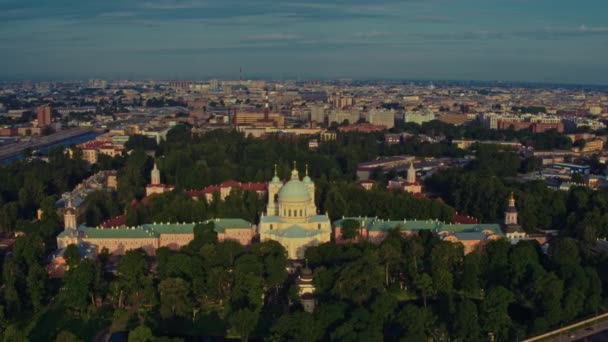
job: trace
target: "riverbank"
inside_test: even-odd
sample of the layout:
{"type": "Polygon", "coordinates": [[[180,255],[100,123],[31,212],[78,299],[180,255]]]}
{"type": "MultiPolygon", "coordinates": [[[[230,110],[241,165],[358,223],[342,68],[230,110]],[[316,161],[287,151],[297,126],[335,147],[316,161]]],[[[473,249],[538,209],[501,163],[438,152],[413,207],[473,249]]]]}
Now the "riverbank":
{"type": "Polygon", "coordinates": [[[39,138],[35,141],[12,144],[1,148],[0,151],[0,163],[8,164],[21,159],[24,158],[23,151],[27,148],[34,150],[39,150],[39,153],[46,154],[50,148],[58,146],[69,146],[73,144],[77,144],[94,139],[101,134],[90,129],[74,129],[59,132],[51,135],[39,138]]]}

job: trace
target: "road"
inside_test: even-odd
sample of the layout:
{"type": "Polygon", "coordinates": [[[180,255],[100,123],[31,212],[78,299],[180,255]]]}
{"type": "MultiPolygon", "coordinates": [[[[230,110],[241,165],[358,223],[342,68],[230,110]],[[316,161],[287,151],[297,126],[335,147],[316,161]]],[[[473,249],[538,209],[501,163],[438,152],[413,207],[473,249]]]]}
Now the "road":
{"type": "Polygon", "coordinates": [[[77,129],[73,129],[62,131],[46,136],[38,138],[30,142],[22,142],[5,146],[0,149],[0,160],[9,158],[19,154],[26,148],[36,149],[57,143],[61,141],[92,132],[92,129],[88,128],[85,129],[79,128],[77,129]]]}
{"type": "Polygon", "coordinates": [[[547,341],[555,342],[576,341],[587,341],[591,342],[608,341],[608,321],[601,321],[603,322],[595,323],[591,324],[591,326],[578,328],[565,332],[550,339],[545,340],[547,341]]]}

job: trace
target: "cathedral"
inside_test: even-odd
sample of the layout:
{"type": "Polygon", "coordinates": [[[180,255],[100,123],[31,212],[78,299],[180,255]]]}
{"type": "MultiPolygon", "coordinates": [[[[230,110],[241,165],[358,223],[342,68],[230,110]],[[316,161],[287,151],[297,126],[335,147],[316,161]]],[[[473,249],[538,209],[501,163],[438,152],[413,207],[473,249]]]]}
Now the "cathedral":
{"type": "Polygon", "coordinates": [[[275,165],[275,176],[268,185],[268,203],[266,213],[261,215],[258,230],[261,241],[274,240],[280,243],[287,251],[289,259],[304,259],[305,248],[331,241],[331,224],[328,215],[319,215],[315,202],[315,186],[308,174],[308,170],[306,166],[306,175],[301,181],[294,161],[294,167],[292,171],[290,180],[285,183],[281,182],[277,175],[275,165]]]}

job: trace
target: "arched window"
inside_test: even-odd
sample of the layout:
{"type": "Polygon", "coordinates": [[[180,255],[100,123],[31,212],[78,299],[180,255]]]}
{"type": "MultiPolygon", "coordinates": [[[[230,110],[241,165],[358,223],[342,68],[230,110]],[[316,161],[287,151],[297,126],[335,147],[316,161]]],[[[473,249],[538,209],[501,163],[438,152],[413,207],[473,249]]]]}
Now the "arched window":
{"type": "Polygon", "coordinates": [[[288,216],[291,217],[291,209],[289,209],[288,212],[288,216]]]}
{"type": "Polygon", "coordinates": [[[299,213],[301,217],[302,215],[303,217],[303,212],[301,208],[299,213]]]}
{"type": "Polygon", "coordinates": [[[318,230],[322,229],[321,228],[321,224],[318,224],[318,230]]]}
{"type": "Polygon", "coordinates": [[[270,224],[270,230],[273,230],[273,226],[274,225],[270,224]]]}

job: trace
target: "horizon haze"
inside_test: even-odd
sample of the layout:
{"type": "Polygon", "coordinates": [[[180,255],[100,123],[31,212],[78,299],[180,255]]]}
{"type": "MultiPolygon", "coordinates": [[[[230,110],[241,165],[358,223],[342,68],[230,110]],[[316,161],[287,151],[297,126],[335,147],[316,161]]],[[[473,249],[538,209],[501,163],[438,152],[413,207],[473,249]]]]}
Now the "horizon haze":
{"type": "Polygon", "coordinates": [[[140,0],[85,2],[25,0],[0,0],[0,73],[2,80],[24,80],[107,78],[161,78],[165,79],[238,78],[242,66],[245,78],[275,78],[329,79],[340,78],[367,79],[487,80],[559,83],[605,84],[608,67],[604,60],[608,53],[608,27],[602,17],[608,8],[606,1],[528,0],[412,0],[406,1],[384,0],[373,2],[354,0],[305,1],[229,0],[188,1],[140,0]]]}

